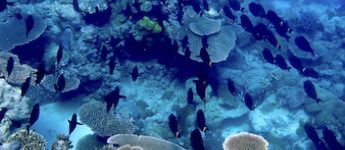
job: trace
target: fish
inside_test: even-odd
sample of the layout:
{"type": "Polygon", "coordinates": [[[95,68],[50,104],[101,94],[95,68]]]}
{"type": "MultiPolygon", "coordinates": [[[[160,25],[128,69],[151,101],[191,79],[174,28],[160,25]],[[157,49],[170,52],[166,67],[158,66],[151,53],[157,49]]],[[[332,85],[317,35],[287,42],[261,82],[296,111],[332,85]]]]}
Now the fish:
{"type": "Polygon", "coordinates": [[[262,52],[263,57],[267,62],[271,64],[275,64],[275,58],[272,53],[268,48],[264,48],[264,50],[262,52]]]}
{"type": "Polygon", "coordinates": [[[117,86],[114,91],[111,92],[105,96],[103,97],[105,98],[103,98],[106,103],[106,110],[108,113],[113,105],[115,110],[117,106],[120,99],[122,98],[126,98],[125,96],[121,95],[120,94],[120,87],[117,86]]]}
{"type": "Polygon", "coordinates": [[[257,17],[265,18],[266,14],[264,9],[262,5],[254,2],[251,2],[249,5],[249,9],[252,14],[257,17]]]}
{"type": "Polygon", "coordinates": [[[14,59],[12,56],[8,58],[6,68],[6,70],[9,77],[12,73],[14,68],[14,59]]]}
{"type": "Polygon", "coordinates": [[[314,57],[315,56],[314,51],[311,47],[308,40],[303,36],[299,36],[297,37],[296,37],[294,41],[295,41],[295,43],[299,49],[301,49],[303,51],[311,53],[314,57]]]}
{"type": "Polygon", "coordinates": [[[230,19],[235,20],[236,18],[236,17],[231,10],[229,6],[225,5],[223,8],[223,12],[226,17],[230,19]]]}
{"type": "Polygon", "coordinates": [[[63,56],[63,48],[61,44],[60,43],[59,49],[58,49],[56,57],[57,64],[58,66],[61,61],[63,56]]]}
{"type": "Polygon", "coordinates": [[[208,36],[204,35],[202,37],[202,47],[207,48],[208,48],[208,36]]]}
{"type": "Polygon", "coordinates": [[[304,81],[303,86],[304,86],[304,90],[308,97],[309,97],[315,100],[317,103],[321,101],[318,97],[317,94],[317,92],[316,92],[314,84],[310,81],[309,80],[305,80],[307,81],[304,81]]]}
{"type": "Polygon", "coordinates": [[[78,124],[79,125],[84,125],[78,122],[77,121],[77,115],[75,112],[72,116],[71,120],[68,120],[69,124],[69,134],[70,136],[73,131],[74,131],[78,124]]]}
{"type": "Polygon", "coordinates": [[[0,12],[4,11],[7,7],[7,5],[12,5],[15,3],[11,2],[7,2],[7,0],[0,0],[0,12]]]}
{"type": "Polygon", "coordinates": [[[204,63],[208,65],[209,66],[213,65],[212,64],[209,53],[207,52],[207,48],[206,47],[202,47],[200,50],[200,57],[203,62],[204,63]]]}
{"type": "Polygon", "coordinates": [[[206,91],[206,89],[208,85],[207,82],[199,79],[200,80],[194,80],[193,82],[195,83],[196,89],[197,94],[201,100],[205,103],[206,99],[205,101],[206,91]]]}
{"type": "Polygon", "coordinates": [[[250,94],[249,93],[245,93],[244,98],[244,100],[245,104],[249,110],[253,111],[255,108],[253,100],[250,94]]]}
{"type": "Polygon", "coordinates": [[[276,32],[282,37],[286,39],[288,42],[290,38],[289,33],[291,33],[292,30],[291,29],[288,25],[287,22],[282,21],[281,23],[282,24],[277,27],[275,27],[276,32]]]}
{"type": "Polygon", "coordinates": [[[0,112],[0,124],[1,122],[5,116],[5,115],[8,110],[7,108],[2,108],[0,112]]]}
{"type": "Polygon", "coordinates": [[[241,5],[239,1],[237,0],[229,0],[229,3],[228,3],[231,8],[236,11],[240,11],[241,9],[241,5]]]}
{"type": "Polygon", "coordinates": [[[325,144],[319,137],[315,129],[312,125],[309,124],[305,124],[303,127],[305,132],[308,137],[314,144],[317,149],[318,150],[327,150],[327,148],[325,144]]]}
{"type": "Polygon", "coordinates": [[[227,82],[227,86],[230,93],[234,96],[238,95],[237,94],[237,89],[236,89],[234,81],[232,79],[228,79],[227,82]]]}
{"type": "Polygon", "coordinates": [[[301,58],[299,58],[296,56],[292,54],[288,56],[288,59],[292,67],[294,67],[297,71],[302,72],[304,69],[304,67],[300,59],[301,58]]]}
{"type": "Polygon", "coordinates": [[[101,60],[104,61],[107,59],[108,52],[107,51],[107,47],[104,45],[103,44],[101,51],[101,60]]]}
{"type": "Polygon", "coordinates": [[[109,61],[108,65],[109,69],[109,73],[112,75],[115,69],[116,64],[115,60],[115,56],[112,56],[109,61]]]}
{"type": "Polygon", "coordinates": [[[194,0],[190,2],[190,4],[195,12],[200,15],[202,15],[201,11],[200,2],[198,0],[194,0]]]}
{"type": "Polygon", "coordinates": [[[181,39],[181,44],[183,48],[187,48],[189,44],[189,40],[187,35],[186,34],[182,40],[181,39]]]}
{"type": "Polygon", "coordinates": [[[243,14],[240,16],[241,24],[240,24],[245,31],[252,33],[253,31],[254,26],[253,25],[251,21],[250,20],[247,15],[243,14]]]}
{"type": "Polygon", "coordinates": [[[304,70],[300,73],[304,76],[314,78],[319,78],[320,76],[320,74],[318,72],[311,68],[304,68],[306,69],[302,69],[304,70]]]}
{"type": "Polygon", "coordinates": [[[285,38],[288,42],[290,37],[288,34],[289,32],[290,34],[292,30],[291,29],[286,22],[273,11],[272,10],[268,10],[270,11],[267,11],[266,18],[269,22],[273,24],[275,28],[277,33],[281,36],[285,38]]]}
{"type": "Polygon", "coordinates": [[[265,18],[276,27],[282,26],[281,25],[283,21],[283,19],[278,16],[274,11],[270,10],[268,10],[266,14],[265,18]]]}
{"type": "Polygon", "coordinates": [[[277,38],[276,40],[275,34],[271,31],[267,29],[264,36],[265,36],[265,40],[269,42],[272,46],[276,48],[281,49],[281,45],[279,44],[277,38]]]}
{"type": "Polygon", "coordinates": [[[33,126],[36,121],[38,120],[40,113],[40,107],[39,103],[38,103],[34,105],[30,115],[29,121],[29,125],[28,125],[29,127],[33,126]]]}
{"type": "Polygon", "coordinates": [[[56,92],[62,92],[64,90],[66,82],[65,78],[63,74],[61,74],[58,78],[58,79],[57,83],[54,84],[54,88],[56,92]]]}
{"type": "Polygon", "coordinates": [[[252,32],[252,33],[256,40],[261,40],[265,38],[267,34],[268,30],[266,25],[262,23],[258,23],[254,28],[252,32]]]}
{"type": "Polygon", "coordinates": [[[203,8],[207,11],[211,10],[209,9],[209,5],[207,0],[203,0],[203,8]]]}
{"type": "Polygon", "coordinates": [[[183,6],[180,6],[179,4],[178,10],[176,15],[177,17],[177,21],[181,24],[182,24],[184,12],[183,11],[183,6]]]}
{"type": "Polygon", "coordinates": [[[331,150],[344,150],[345,148],[345,147],[340,144],[337,139],[332,130],[331,130],[326,127],[324,127],[322,131],[323,134],[323,138],[325,142],[331,150]]]}
{"type": "Polygon", "coordinates": [[[26,36],[27,38],[29,34],[32,30],[34,26],[34,19],[32,15],[30,15],[25,19],[26,29],[26,36]]]}
{"type": "Polygon", "coordinates": [[[205,132],[209,129],[208,128],[206,125],[206,121],[204,113],[200,108],[197,113],[196,119],[197,125],[201,131],[202,130],[204,132],[205,132]]]}
{"type": "Polygon", "coordinates": [[[283,56],[278,54],[278,55],[275,56],[275,64],[280,68],[284,70],[289,70],[292,68],[288,66],[283,56]]]}
{"type": "Polygon", "coordinates": [[[191,132],[190,139],[191,145],[194,150],[205,150],[205,149],[201,133],[200,134],[199,129],[195,129],[191,132]]]}
{"type": "Polygon", "coordinates": [[[175,137],[180,138],[180,132],[178,128],[178,121],[175,115],[174,114],[170,114],[169,117],[169,127],[171,131],[174,135],[175,137]]]}
{"type": "Polygon", "coordinates": [[[139,67],[135,66],[130,74],[131,74],[133,82],[134,80],[135,82],[140,75],[141,77],[141,75],[138,70],[138,68],[139,67]]]}
{"type": "Polygon", "coordinates": [[[44,77],[46,73],[45,69],[45,65],[44,62],[41,62],[37,70],[38,71],[33,74],[36,74],[36,78],[35,83],[36,85],[40,84],[44,77]]]}
{"type": "Polygon", "coordinates": [[[189,47],[186,47],[185,49],[185,53],[184,54],[185,58],[190,59],[191,55],[191,51],[189,47]]]}
{"type": "Polygon", "coordinates": [[[192,88],[189,88],[188,90],[187,97],[187,101],[188,105],[194,104],[194,96],[192,88]]]}
{"type": "Polygon", "coordinates": [[[27,77],[29,78],[26,78],[25,82],[22,84],[21,89],[21,97],[25,96],[25,95],[27,92],[30,86],[31,81],[31,77],[27,77]]]}

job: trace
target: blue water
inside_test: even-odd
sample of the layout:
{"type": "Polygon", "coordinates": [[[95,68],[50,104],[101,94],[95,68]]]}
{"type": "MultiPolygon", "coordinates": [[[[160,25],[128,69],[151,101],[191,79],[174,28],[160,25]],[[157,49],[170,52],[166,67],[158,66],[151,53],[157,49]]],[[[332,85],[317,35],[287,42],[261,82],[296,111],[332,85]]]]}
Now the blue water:
{"type": "MultiPolygon", "coordinates": [[[[29,128],[46,139],[46,149],[50,149],[59,134],[68,135],[71,116],[76,113],[78,125],[68,137],[74,150],[99,149],[107,144],[107,138],[117,134],[133,134],[157,137],[178,145],[182,148],[198,150],[221,150],[225,139],[243,132],[248,132],[261,136],[269,143],[267,150],[317,150],[321,149],[338,150],[345,149],[345,87],[344,83],[345,53],[345,1],[335,0],[328,2],[317,0],[301,0],[297,1],[277,0],[163,0],[75,0],[71,1],[57,0],[34,0],[28,1],[0,0],[0,110],[8,109],[2,119],[0,114],[0,141],[4,146],[12,141],[10,136],[22,129],[29,128]],[[41,105],[37,119],[32,110],[35,104],[41,105]],[[202,135],[199,140],[193,133],[197,131],[202,135]],[[168,119],[170,115],[175,115],[175,122],[168,119]],[[196,115],[201,110],[204,116],[196,115]],[[15,63],[9,62],[11,56],[15,63]],[[172,126],[177,125],[176,132],[172,126]],[[237,9],[233,3],[239,4],[237,9]],[[272,16],[272,12],[278,16],[272,16]]],[[[7,150],[1,145],[0,150],[7,150]]]]}

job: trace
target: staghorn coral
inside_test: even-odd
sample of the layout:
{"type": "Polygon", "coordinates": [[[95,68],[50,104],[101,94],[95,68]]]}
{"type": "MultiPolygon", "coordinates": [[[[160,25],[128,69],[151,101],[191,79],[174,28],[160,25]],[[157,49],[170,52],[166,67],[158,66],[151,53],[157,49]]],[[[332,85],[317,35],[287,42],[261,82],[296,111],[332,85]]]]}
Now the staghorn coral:
{"type": "MultiPolygon", "coordinates": [[[[37,16],[33,16],[34,20],[34,24],[33,28],[30,33],[26,37],[26,28],[25,19],[20,20],[15,17],[13,17],[7,18],[7,22],[0,22],[0,33],[7,33],[5,34],[0,34],[0,50],[10,50],[17,46],[25,44],[36,39],[42,34],[43,34],[47,26],[45,22],[41,18],[37,16]]],[[[29,15],[22,14],[23,18],[25,18],[29,15]]]]}
{"type": "Polygon", "coordinates": [[[112,114],[111,112],[107,113],[106,108],[106,107],[103,103],[99,102],[90,102],[83,105],[79,108],[79,112],[80,120],[85,124],[89,126],[94,132],[100,136],[109,136],[117,134],[128,134],[133,133],[136,129],[136,127],[133,122],[132,119],[128,118],[124,118],[118,115],[112,114]]]}
{"type": "Polygon", "coordinates": [[[173,143],[159,138],[148,136],[141,135],[127,134],[116,134],[118,135],[111,136],[107,141],[108,144],[117,144],[121,146],[126,145],[131,145],[140,146],[142,149],[147,150],[185,150],[185,149],[176,144],[173,143]]]}
{"type": "Polygon", "coordinates": [[[25,129],[21,129],[11,135],[10,135],[6,142],[11,142],[18,141],[21,145],[21,150],[45,150],[47,143],[44,137],[34,131],[30,130],[29,134],[28,131],[25,129]]]}
{"type": "Polygon", "coordinates": [[[58,135],[56,140],[53,144],[51,150],[68,150],[73,148],[72,141],[70,141],[68,136],[64,135],[58,135]]]}
{"type": "Polygon", "coordinates": [[[223,149],[226,150],[267,150],[268,144],[268,143],[262,136],[246,132],[242,132],[237,134],[229,136],[226,138],[223,144],[223,149]]]}

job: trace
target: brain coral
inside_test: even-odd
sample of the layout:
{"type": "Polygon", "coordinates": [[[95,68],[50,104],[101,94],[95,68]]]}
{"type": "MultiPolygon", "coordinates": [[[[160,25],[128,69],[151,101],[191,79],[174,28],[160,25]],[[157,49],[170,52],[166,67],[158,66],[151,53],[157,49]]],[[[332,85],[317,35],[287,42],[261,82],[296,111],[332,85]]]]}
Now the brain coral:
{"type": "Polygon", "coordinates": [[[125,118],[121,117],[118,115],[112,114],[111,112],[107,113],[106,108],[106,107],[103,103],[99,102],[90,102],[81,106],[79,110],[80,119],[83,123],[87,125],[97,134],[101,136],[111,136],[117,134],[126,134],[133,133],[136,129],[136,127],[133,122],[130,118],[125,118]]]}
{"type": "MultiPolygon", "coordinates": [[[[0,49],[3,50],[10,50],[17,46],[25,44],[31,41],[36,39],[42,34],[43,34],[47,26],[45,22],[41,18],[37,16],[33,16],[34,22],[33,28],[30,33],[26,37],[26,26],[25,19],[17,19],[16,17],[12,17],[8,18],[6,22],[0,22],[0,49]]],[[[22,14],[23,18],[25,18],[29,15],[23,15],[22,14]]]]}
{"type": "Polygon", "coordinates": [[[232,135],[226,138],[223,144],[223,149],[226,150],[267,150],[268,144],[268,142],[262,137],[258,135],[245,132],[244,132],[233,135],[232,135]]]}

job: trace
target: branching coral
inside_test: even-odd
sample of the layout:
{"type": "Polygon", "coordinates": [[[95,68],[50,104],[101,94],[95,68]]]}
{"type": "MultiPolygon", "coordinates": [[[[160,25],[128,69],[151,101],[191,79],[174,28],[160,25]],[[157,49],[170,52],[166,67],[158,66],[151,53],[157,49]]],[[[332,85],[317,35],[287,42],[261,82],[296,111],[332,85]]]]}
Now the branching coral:
{"type": "Polygon", "coordinates": [[[73,148],[72,142],[69,140],[68,136],[64,135],[58,135],[56,140],[53,144],[52,146],[52,150],[68,150],[73,148]]]}
{"type": "Polygon", "coordinates": [[[7,142],[9,142],[18,141],[21,145],[22,149],[27,150],[45,150],[47,143],[44,137],[37,133],[31,130],[30,130],[29,134],[28,131],[26,129],[22,129],[16,132],[11,135],[10,136],[7,140],[7,142]]]}
{"type": "Polygon", "coordinates": [[[133,122],[130,118],[125,118],[118,115],[112,114],[111,112],[107,113],[106,108],[106,107],[103,103],[99,102],[89,102],[80,107],[79,111],[80,119],[83,123],[87,125],[96,133],[101,136],[109,136],[117,134],[126,134],[133,133],[136,129],[136,127],[133,122]]]}

